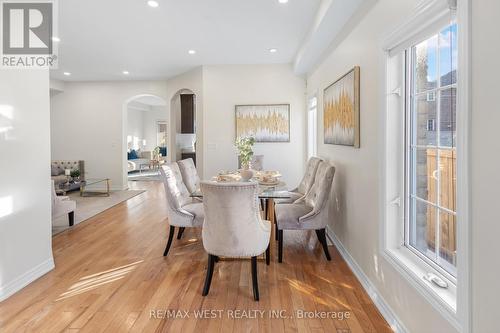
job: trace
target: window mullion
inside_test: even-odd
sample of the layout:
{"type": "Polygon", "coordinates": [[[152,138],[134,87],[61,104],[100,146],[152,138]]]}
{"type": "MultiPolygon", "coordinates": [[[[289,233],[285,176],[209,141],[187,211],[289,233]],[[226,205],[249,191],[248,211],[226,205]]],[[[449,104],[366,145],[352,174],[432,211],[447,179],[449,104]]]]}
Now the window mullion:
{"type": "Polygon", "coordinates": [[[439,208],[441,205],[441,177],[440,158],[441,134],[441,90],[439,89],[441,86],[440,58],[440,36],[439,32],[437,36],[436,67],[437,79],[436,114],[436,120],[437,124],[436,135],[436,144],[438,148],[436,150],[436,159],[437,177],[436,198],[436,202],[437,206],[436,213],[435,248],[436,261],[440,266],[440,245],[441,241],[440,236],[441,236],[440,229],[440,212],[439,208]]]}

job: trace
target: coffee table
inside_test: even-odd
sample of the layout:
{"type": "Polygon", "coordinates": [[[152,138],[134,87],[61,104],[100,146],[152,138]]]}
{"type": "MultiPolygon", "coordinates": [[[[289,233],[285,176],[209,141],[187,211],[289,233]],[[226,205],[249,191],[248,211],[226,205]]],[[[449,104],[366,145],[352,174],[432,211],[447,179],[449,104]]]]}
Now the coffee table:
{"type": "Polygon", "coordinates": [[[70,182],[59,184],[55,189],[56,195],[61,195],[66,196],[68,191],[69,192],[78,189],[80,185],[80,181],[76,181],[78,182],[74,182],[68,183],[70,182]]]}
{"type": "Polygon", "coordinates": [[[91,196],[110,196],[110,178],[97,178],[95,179],[88,179],[80,182],[80,197],[91,196]]]}

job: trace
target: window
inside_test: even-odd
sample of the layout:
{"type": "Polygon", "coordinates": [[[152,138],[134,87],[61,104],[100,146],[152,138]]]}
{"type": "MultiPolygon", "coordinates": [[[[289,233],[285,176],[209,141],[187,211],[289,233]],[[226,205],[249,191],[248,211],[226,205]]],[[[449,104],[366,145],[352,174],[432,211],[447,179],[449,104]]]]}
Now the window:
{"type": "Polygon", "coordinates": [[[307,133],[308,147],[307,149],[308,159],[311,157],[316,155],[317,133],[317,98],[318,97],[314,96],[309,99],[308,104],[308,128],[307,133]]]}
{"type": "Polygon", "coordinates": [[[157,146],[164,148],[168,147],[167,146],[167,138],[168,140],[167,133],[167,123],[164,121],[157,121],[157,146]]]}
{"type": "Polygon", "coordinates": [[[427,101],[432,102],[430,101],[435,101],[435,95],[436,97],[435,91],[430,91],[428,92],[427,93],[427,101]]]}
{"type": "Polygon", "coordinates": [[[406,82],[406,121],[405,182],[405,246],[438,270],[453,280],[456,276],[456,241],[457,237],[456,212],[457,161],[456,142],[456,106],[457,40],[457,24],[451,24],[436,34],[412,46],[405,51],[406,82]]]}
{"type": "Polygon", "coordinates": [[[430,0],[417,8],[405,24],[400,26],[387,36],[384,45],[386,57],[386,107],[381,119],[381,123],[384,140],[381,147],[382,183],[381,217],[382,221],[381,240],[381,255],[438,313],[449,321],[457,330],[467,332],[470,327],[470,252],[469,248],[470,212],[470,182],[468,174],[469,148],[468,142],[470,87],[470,8],[467,2],[458,2],[442,0],[430,0]]]}
{"type": "Polygon", "coordinates": [[[436,131],[435,124],[435,119],[428,119],[427,124],[427,131],[431,132],[432,131],[436,131]]]}

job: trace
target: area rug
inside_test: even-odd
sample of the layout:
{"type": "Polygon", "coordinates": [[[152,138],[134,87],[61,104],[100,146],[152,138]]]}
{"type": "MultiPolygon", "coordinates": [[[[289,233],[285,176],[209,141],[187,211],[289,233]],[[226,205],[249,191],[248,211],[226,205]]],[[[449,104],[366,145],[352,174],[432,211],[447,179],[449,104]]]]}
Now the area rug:
{"type": "MultiPolygon", "coordinates": [[[[104,196],[100,197],[80,197],[79,191],[68,193],[70,200],[76,201],[76,209],[74,219],[74,223],[75,225],[84,221],[116,205],[140,194],[146,191],[143,190],[125,190],[121,191],[111,191],[109,198],[104,196]]],[[[52,222],[52,234],[55,235],[69,228],[67,215],[56,218],[52,222]]]]}
{"type": "Polygon", "coordinates": [[[145,170],[141,172],[132,172],[128,174],[128,180],[131,181],[161,181],[158,170],[145,170]]]}

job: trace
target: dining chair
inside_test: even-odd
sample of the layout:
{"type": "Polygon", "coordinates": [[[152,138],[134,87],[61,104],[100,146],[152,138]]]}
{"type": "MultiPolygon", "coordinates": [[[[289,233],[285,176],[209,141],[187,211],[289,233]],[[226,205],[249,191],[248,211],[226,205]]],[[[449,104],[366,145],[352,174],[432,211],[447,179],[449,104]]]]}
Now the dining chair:
{"type": "MultiPolygon", "coordinates": [[[[264,170],[263,164],[264,156],[265,155],[253,155],[250,161],[251,169],[256,171],[260,171],[264,170]]],[[[242,169],[241,168],[241,161],[239,155],[238,157],[238,168],[242,169]]]]}
{"type": "Polygon", "coordinates": [[[170,228],[167,244],[163,255],[167,256],[172,242],[175,231],[175,227],[179,227],[177,239],[180,239],[186,227],[202,227],[204,216],[203,203],[194,201],[182,180],[182,176],[177,163],[174,162],[160,167],[160,174],[165,188],[167,205],[167,212],[170,228]]]}
{"type": "Polygon", "coordinates": [[[314,182],[316,173],[319,165],[322,159],[315,157],[311,157],[308,161],[306,168],[306,171],[302,179],[297,188],[294,189],[288,192],[290,198],[282,199],[276,199],[275,202],[277,204],[288,203],[292,203],[302,197],[305,196],[312,186],[314,182]]]}
{"type": "Polygon", "coordinates": [[[200,186],[200,179],[197,172],[194,162],[192,158],[184,159],[177,162],[182,176],[182,179],[186,187],[191,194],[199,190],[200,186]]]}
{"type": "Polygon", "coordinates": [[[325,161],[321,161],[317,170],[313,185],[306,195],[293,203],[285,204],[279,204],[275,206],[275,219],[277,227],[278,237],[278,260],[281,264],[283,255],[283,230],[315,230],[319,241],[323,248],[327,261],[331,260],[327,245],[325,229],[328,222],[328,208],[327,204],[335,172],[335,168],[325,161]]]}
{"type": "Polygon", "coordinates": [[[251,265],[254,300],[258,302],[259,298],[257,272],[257,257],[266,251],[266,265],[270,263],[270,252],[269,248],[271,225],[269,221],[262,220],[260,214],[258,206],[258,186],[257,182],[243,183],[231,183],[201,182],[201,189],[204,197],[203,201],[205,216],[202,232],[203,245],[208,255],[208,267],[202,296],[208,295],[213,274],[214,266],[219,256],[235,258],[251,257],[251,265]]]}
{"type": "Polygon", "coordinates": [[[74,226],[74,213],[76,209],[76,201],[70,200],[68,196],[57,196],[55,188],[54,180],[51,180],[51,207],[52,219],[57,218],[66,214],[68,214],[69,226],[74,226]]]}

